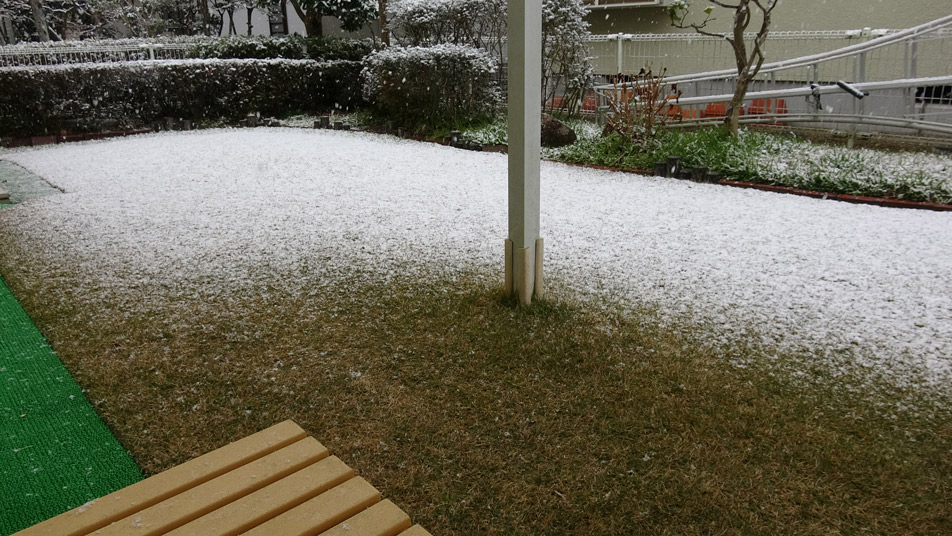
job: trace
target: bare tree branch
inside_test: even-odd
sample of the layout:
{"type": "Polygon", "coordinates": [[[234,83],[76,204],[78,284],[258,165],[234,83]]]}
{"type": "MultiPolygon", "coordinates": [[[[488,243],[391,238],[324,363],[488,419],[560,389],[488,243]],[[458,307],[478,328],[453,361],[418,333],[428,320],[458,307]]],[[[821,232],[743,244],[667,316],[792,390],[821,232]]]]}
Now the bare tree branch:
{"type": "Polygon", "coordinates": [[[729,104],[725,124],[733,135],[738,133],[740,115],[748,87],[760,71],[765,60],[764,48],[771,24],[771,15],[780,0],[739,0],[735,3],[718,0],[707,0],[710,4],[733,12],[733,18],[730,32],[719,34],[707,29],[708,25],[716,19],[712,16],[713,8],[709,7],[704,10],[706,17],[700,22],[686,22],[691,10],[687,2],[680,2],[670,7],[669,12],[673,26],[684,29],[693,29],[696,33],[707,36],[722,38],[730,44],[734,53],[737,75],[734,94],[729,104]],[[754,17],[752,6],[762,15],[762,21],[754,39],[749,44],[744,36],[754,17]]]}

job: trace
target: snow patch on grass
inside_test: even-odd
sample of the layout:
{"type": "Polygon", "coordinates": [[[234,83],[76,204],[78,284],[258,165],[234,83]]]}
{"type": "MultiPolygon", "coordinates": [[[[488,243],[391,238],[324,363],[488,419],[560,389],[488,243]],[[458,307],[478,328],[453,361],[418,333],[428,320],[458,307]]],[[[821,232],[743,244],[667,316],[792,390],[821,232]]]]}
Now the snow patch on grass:
{"type": "MultiPolygon", "coordinates": [[[[0,213],[0,240],[28,243],[35,258],[26,260],[40,282],[71,275],[70,299],[94,308],[101,293],[126,296],[128,311],[157,311],[169,299],[200,300],[283,290],[302,297],[318,289],[360,293],[342,282],[361,280],[367,285],[384,285],[391,280],[451,278],[474,273],[501,281],[503,241],[507,233],[507,163],[505,155],[471,152],[364,133],[272,128],[167,133],[9,153],[4,156],[42,175],[68,194],[28,202],[0,213]]],[[[952,214],[862,206],[658,178],[645,178],[544,162],[542,168],[542,234],[546,240],[546,277],[558,291],[609,307],[656,307],[667,323],[689,322],[705,329],[712,344],[727,344],[748,337],[776,347],[803,350],[836,367],[868,369],[901,385],[949,381],[952,361],[952,214]]]]}

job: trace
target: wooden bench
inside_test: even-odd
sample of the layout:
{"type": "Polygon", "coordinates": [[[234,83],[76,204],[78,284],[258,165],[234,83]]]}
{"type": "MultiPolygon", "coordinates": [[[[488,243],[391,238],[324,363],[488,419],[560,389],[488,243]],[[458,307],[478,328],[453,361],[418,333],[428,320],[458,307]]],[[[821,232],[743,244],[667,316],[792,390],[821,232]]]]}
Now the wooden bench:
{"type": "Polygon", "coordinates": [[[388,500],[383,500],[380,493],[339,459],[292,421],[286,421],[19,532],[14,536],[147,535],[204,536],[224,535],[283,536],[308,535],[349,536],[428,536],[428,532],[419,526],[412,526],[409,516],[388,500]]]}

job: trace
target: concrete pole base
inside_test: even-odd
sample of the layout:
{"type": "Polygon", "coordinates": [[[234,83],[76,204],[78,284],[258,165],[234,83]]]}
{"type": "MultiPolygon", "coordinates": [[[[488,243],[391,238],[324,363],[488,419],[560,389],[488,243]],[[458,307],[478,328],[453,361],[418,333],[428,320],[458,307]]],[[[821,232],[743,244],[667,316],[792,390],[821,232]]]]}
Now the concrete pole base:
{"type": "Polygon", "coordinates": [[[530,305],[533,298],[540,299],[544,296],[543,255],[544,242],[542,238],[537,238],[533,248],[514,248],[513,242],[507,238],[505,242],[505,270],[504,287],[507,295],[516,294],[519,298],[520,305],[525,306],[530,305]]]}

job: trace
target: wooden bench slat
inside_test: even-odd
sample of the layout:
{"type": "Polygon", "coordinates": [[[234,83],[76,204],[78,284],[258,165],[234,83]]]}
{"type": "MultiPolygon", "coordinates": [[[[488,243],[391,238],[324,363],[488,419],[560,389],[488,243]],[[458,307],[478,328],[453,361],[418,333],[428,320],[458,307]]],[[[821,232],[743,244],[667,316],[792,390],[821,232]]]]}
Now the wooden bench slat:
{"type": "Polygon", "coordinates": [[[410,528],[400,533],[399,536],[433,536],[429,532],[419,525],[415,525],[410,528]]]}
{"type": "Polygon", "coordinates": [[[328,450],[311,436],[270,454],[143,510],[134,513],[104,528],[97,530],[95,534],[103,536],[151,536],[165,533],[281,479],[328,456],[328,450]]]}
{"type": "Polygon", "coordinates": [[[306,432],[293,422],[288,420],[232,443],[135,484],[122,489],[19,532],[14,536],[82,536],[193,487],[203,483],[300,440],[307,436],[306,432]]]}
{"type": "Polygon", "coordinates": [[[384,500],[324,532],[320,533],[320,536],[395,536],[412,525],[409,516],[389,500],[384,500]]]}
{"type": "Polygon", "coordinates": [[[354,471],[334,455],[305,468],[236,501],[226,505],[168,533],[167,536],[235,536],[267,521],[305,502],[354,477],[354,471]]]}
{"type": "Polygon", "coordinates": [[[380,501],[380,493],[363,478],[356,477],[341,484],[281,515],[262,524],[247,532],[244,536],[309,536],[324,532],[335,525],[356,515],[380,501]]]}

